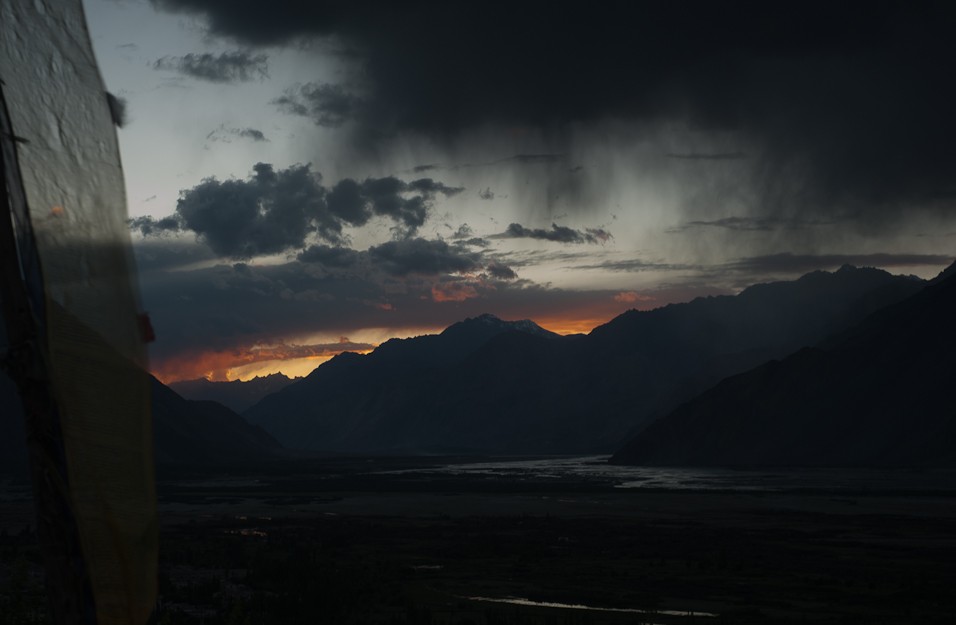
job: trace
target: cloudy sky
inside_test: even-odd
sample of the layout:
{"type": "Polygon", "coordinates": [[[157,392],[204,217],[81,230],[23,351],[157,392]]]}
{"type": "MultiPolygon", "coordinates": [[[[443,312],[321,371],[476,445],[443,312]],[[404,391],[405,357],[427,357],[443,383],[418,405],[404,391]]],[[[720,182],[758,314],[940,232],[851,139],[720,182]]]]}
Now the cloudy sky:
{"type": "Polygon", "coordinates": [[[107,87],[126,102],[126,125],[119,131],[144,302],[157,330],[152,367],[166,381],[203,376],[231,380],[279,370],[299,376],[342,349],[366,350],[388,338],[427,333],[485,311],[507,318],[530,318],[559,333],[586,331],[629,308],[650,308],[849,263],[930,277],[952,261],[956,239],[956,59],[950,43],[955,14],[949,3],[887,3],[861,10],[822,3],[607,2],[573,8],[552,3],[318,2],[235,0],[85,0],[91,34],[107,87]]]}

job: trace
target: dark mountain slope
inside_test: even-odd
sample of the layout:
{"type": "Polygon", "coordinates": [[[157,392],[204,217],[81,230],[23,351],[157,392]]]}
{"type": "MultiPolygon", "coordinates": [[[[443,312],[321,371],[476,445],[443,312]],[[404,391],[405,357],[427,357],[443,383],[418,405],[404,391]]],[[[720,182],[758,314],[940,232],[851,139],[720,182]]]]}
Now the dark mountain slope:
{"type": "Polygon", "coordinates": [[[278,456],[282,451],[281,445],[270,435],[260,428],[250,424],[230,409],[214,401],[196,401],[186,400],[151,376],[151,384],[155,453],[157,465],[193,466],[230,465],[270,459],[278,456]]]}
{"type": "Polygon", "coordinates": [[[821,466],[876,465],[956,465],[956,277],[952,269],[912,297],[882,310],[817,349],[804,349],[779,362],[771,362],[720,383],[646,429],[614,456],[614,463],[656,465],[798,465],[821,466]]]}
{"type": "Polygon", "coordinates": [[[529,321],[503,321],[491,315],[483,315],[452,325],[440,334],[387,341],[368,356],[345,352],[322,365],[305,378],[268,397],[244,414],[251,422],[261,424],[281,441],[287,441],[300,448],[343,451],[428,451],[430,447],[446,449],[458,447],[453,440],[440,440],[424,424],[437,414],[435,404],[442,392],[442,382],[449,372],[458,370],[462,361],[493,339],[505,335],[521,335],[545,343],[561,341],[562,337],[543,329],[529,321]]]}
{"type": "Polygon", "coordinates": [[[343,355],[321,366],[308,377],[267,398],[244,414],[290,447],[351,452],[390,451],[461,451],[547,453],[603,452],[615,449],[632,430],[724,377],[817,342],[880,307],[919,291],[923,282],[877,270],[846,267],[835,273],[817,272],[794,282],[754,286],[735,297],[704,298],[647,312],[629,311],[587,336],[557,337],[527,322],[503,322],[489,315],[453,325],[440,335],[388,342],[367,356],[343,355]]]}
{"type": "MultiPolygon", "coordinates": [[[[283,451],[278,442],[259,427],[251,425],[238,415],[224,406],[210,401],[188,401],[150,376],[154,425],[154,446],[156,462],[161,466],[225,466],[278,457],[283,451]]],[[[26,445],[22,411],[15,384],[6,376],[0,374],[0,473],[11,473],[26,476],[28,471],[26,445]]]]}

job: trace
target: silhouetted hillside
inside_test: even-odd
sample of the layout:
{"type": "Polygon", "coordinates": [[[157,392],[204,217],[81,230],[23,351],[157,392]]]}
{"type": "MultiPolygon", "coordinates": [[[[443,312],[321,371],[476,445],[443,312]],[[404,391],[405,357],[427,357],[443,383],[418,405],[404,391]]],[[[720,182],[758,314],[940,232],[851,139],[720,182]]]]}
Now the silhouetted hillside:
{"type": "Polygon", "coordinates": [[[780,361],[771,361],[745,373],[727,379],[648,427],[614,456],[614,463],[657,465],[956,465],[956,399],[953,381],[956,374],[956,278],[952,267],[914,296],[879,311],[818,348],[804,349],[780,361]]]}
{"type": "MultiPolygon", "coordinates": [[[[389,340],[367,355],[344,353],[322,365],[305,378],[270,396],[244,414],[251,422],[260,424],[280,439],[295,441],[292,447],[344,451],[381,451],[386,450],[427,451],[431,449],[452,450],[460,445],[461,437],[455,435],[451,443],[441,436],[434,418],[437,414],[433,401],[444,392],[442,378],[459,369],[466,358],[494,339],[507,335],[521,335],[544,343],[562,341],[562,336],[546,331],[530,321],[507,322],[490,315],[484,315],[452,325],[440,334],[389,340]]],[[[473,445],[463,444],[460,448],[471,449],[473,445]]]]}
{"type": "Polygon", "coordinates": [[[875,309],[913,294],[924,284],[918,279],[890,275],[880,270],[845,267],[835,273],[815,272],[793,282],[754,286],[735,296],[704,298],[651,311],[625,313],[587,336],[558,337],[528,322],[504,322],[489,315],[455,324],[440,335],[388,341],[369,355],[343,354],[318,368],[306,378],[265,399],[244,414],[251,422],[260,424],[288,447],[335,451],[573,453],[613,451],[634,430],[722,378],[818,341],[860,320],[875,309]]]}
{"type": "MultiPolygon", "coordinates": [[[[283,453],[278,442],[259,427],[251,425],[233,411],[215,402],[186,400],[150,376],[154,425],[155,458],[158,465],[189,466],[227,465],[271,458],[283,453]]],[[[22,411],[15,384],[6,376],[0,374],[0,473],[13,473],[26,476],[28,471],[26,445],[22,411]]]]}
{"type": "Polygon", "coordinates": [[[271,458],[281,454],[282,448],[278,442],[261,428],[250,424],[230,409],[214,401],[196,401],[186,400],[150,375],[154,424],[155,453],[157,465],[227,465],[271,458]]]}
{"type": "Polygon", "coordinates": [[[280,373],[258,377],[245,381],[236,380],[230,381],[211,381],[204,378],[171,383],[167,386],[183,397],[190,400],[206,400],[215,401],[227,407],[236,412],[241,412],[247,409],[259,401],[264,397],[280,390],[295,381],[280,373]]]}

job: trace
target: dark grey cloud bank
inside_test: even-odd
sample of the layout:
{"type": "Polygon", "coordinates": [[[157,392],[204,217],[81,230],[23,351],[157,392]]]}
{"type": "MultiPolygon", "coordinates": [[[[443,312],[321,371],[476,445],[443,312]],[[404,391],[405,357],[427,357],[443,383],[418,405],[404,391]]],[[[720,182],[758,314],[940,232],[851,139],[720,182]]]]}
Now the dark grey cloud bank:
{"type": "Polygon", "coordinates": [[[411,238],[386,242],[363,251],[321,244],[308,247],[295,257],[301,262],[319,265],[330,270],[347,270],[364,274],[366,278],[375,271],[394,276],[405,277],[410,275],[427,276],[485,271],[498,279],[513,279],[518,276],[511,269],[495,262],[485,263],[481,253],[470,251],[459,245],[450,245],[444,241],[419,238],[411,238]]]}
{"type": "Polygon", "coordinates": [[[611,259],[596,263],[576,265],[578,269],[634,273],[648,271],[688,272],[689,280],[703,280],[702,284],[714,284],[723,283],[740,287],[748,286],[758,279],[764,279],[769,276],[789,276],[820,270],[833,270],[845,265],[860,267],[876,267],[894,270],[917,267],[945,266],[952,262],[952,255],[901,253],[841,254],[797,254],[784,252],[780,253],[742,257],[717,265],[699,265],[668,263],[635,258],[621,260],[611,259]],[[741,277],[730,277],[734,273],[740,273],[741,277]]]}
{"type": "Polygon", "coordinates": [[[149,216],[132,219],[129,224],[145,237],[180,231],[192,231],[219,256],[238,259],[302,249],[314,238],[337,246],[348,243],[345,226],[364,226],[376,215],[391,220],[393,234],[398,238],[412,237],[428,217],[432,201],[436,195],[452,196],[463,191],[425,177],[407,182],[394,177],[368,178],[361,182],[346,178],[330,188],[323,187],[321,174],[312,171],[309,165],[296,165],[277,171],[268,163],[257,163],[247,180],[207,178],[195,187],[181,191],[174,215],[158,219],[149,216]]]}
{"type": "Polygon", "coordinates": [[[735,160],[743,159],[747,157],[745,153],[741,152],[719,152],[715,153],[668,153],[665,155],[669,158],[683,160],[710,160],[714,161],[735,160]]]}
{"type": "Polygon", "coordinates": [[[291,114],[311,118],[317,125],[332,128],[338,127],[358,114],[362,103],[361,99],[340,85],[307,83],[287,88],[282,96],[272,101],[281,111],[291,114]]]}
{"type": "Polygon", "coordinates": [[[261,130],[249,127],[242,128],[228,127],[223,124],[206,135],[206,140],[210,142],[217,142],[230,143],[235,139],[243,139],[250,140],[254,142],[268,142],[269,140],[261,130]]]}
{"type": "Polygon", "coordinates": [[[667,231],[671,233],[677,233],[701,227],[718,228],[733,231],[756,231],[767,232],[779,230],[789,230],[831,225],[836,222],[832,220],[789,218],[776,218],[772,217],[760,218],[733,216],[710,220],[691,220],[667,231]]]}
{"type": "Polygon", "coordinates": [[[275,343],[320,331],[347,336],[364,328],[441,328],[467,317],[491,311],[505,318],[540,318],[560,312],[572,317],[609,319],[626,308],[612,299],[616,291],[580,292],[549,288],[514,279],[505,266],[490,265],[482,276],[471,278],[446,274],[409,274],[382,279],[366,274],[343,275],[324,271],[313,271],[314,266],[304,261],[264,266],[234,264],[172,272],[160,270],[144,271],[140,279],[145,309],[149,311],[158,339],[151,347],[151,358],[157,370],[167,370],[167,363],[211,351],[226,351],[261,343],[275,343]]]}
{"type": "Polygon", "coordinates": [[[164,56],[153,63],[153,69],[173,71],[196,79],[219,83],[244,82],[268,78],[268,57],[264,54],[254,54],[244,51],[234,51],[217,54],[209,53],[191,53],[181,56],[164,56]]]}
{"type": "Polygon", "coordinates": [[[528,228],[516,223],[511,223],[504,233],[493,235],[488,238],[524,238],[544,240],[563,243],[580,244],[586,243],[591,244],[605,243],[613,237],[607,230],[600,228],[588,228],[582,231],[552,223],[551,230],[536,228],[528,228]]]}
{"type": "Polygon", "coordinates": [[[417,238],[387,242],[363,251],[321,244],[310,246],[289,263],[260,266],[243,263],[183,267],[192,262],[212,259],[207,246],[182,238],[153,238],[139,241],[135,247],[145,308],[150,312],[159,338],[152,353],[158,365],[192,352],[220,351],[322,331],[347,334],[366,327],[427,327],[445,325],[492,308],[499,313],[528,316],[536,304],[547,308],[565,302],[572,310],[593,300],[594,295],[548,289],[517,280],[515,272],[505,265],[444,242],[417,238]]]}
{"type": "MultiPolygon", "coordinates": [[[[344,3],[301,3],[290,0],[152,0],[158,8],[204,15],[211,32],[251,46],[280,45],[315,36],[334,36],[357,54],[365,89],[361,107],[351,106],[343,93],[296,94],[306,114],[317,117],[309,101],[319,101],[317,120],[335,121],[352,114],[361,126],[383,136],[406,129],[442,137],[487,124],[552,129],[611,118],[649,124],[679,121],[700,129],[734,133],[760,152],[765,207],[788,200],[806,210],[826,211],[833,205],[862,205],[877,214],[897,214],[912,204],[952,204],[956,191],[952,173],[956,167],[956,80],[956,59],[951,46],[956,4],[944,2],[850,4],[826,2],[605,2],[567,11],[539,0],[514,4],[359,1],[344,3]]],[[[671,154],[705,163],[716,154],[671,154]]],[[[720,158],[738,155],[724,150],[720,158]]]]}

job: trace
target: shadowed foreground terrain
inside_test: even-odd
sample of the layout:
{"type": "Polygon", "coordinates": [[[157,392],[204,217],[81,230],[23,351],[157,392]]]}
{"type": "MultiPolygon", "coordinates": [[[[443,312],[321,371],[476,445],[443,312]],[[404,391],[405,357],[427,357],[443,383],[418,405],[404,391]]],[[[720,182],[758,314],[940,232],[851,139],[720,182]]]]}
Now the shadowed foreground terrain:
{"type": "MultiPolygon", "coordinates": [[[[944,474],[933,489],[880,489],[877,475],[871,486],[794,488],[782,491],[623,489],[614,480],[501,477],[477,473],[427,472],[450,459],[359,458],[275,467],[268,473],[170,477],[159,486],[162,525],[159,623],[429,623],[433,624],[696,623],[949,623],[956,610],[956,496],[944,474]],[[594,610],[501,603],[510,598],[605,608],[594,610]]],[[[47,622],[29,617],[42,603],[33,537],[22,529],[29,513],[17,517],[15,497],[0,501],[5,532],[0,535],[0,610],[16,623],[47,622]]],[[[903,475],[914,484],[929,483],[928,475],[903,475]]]]}

